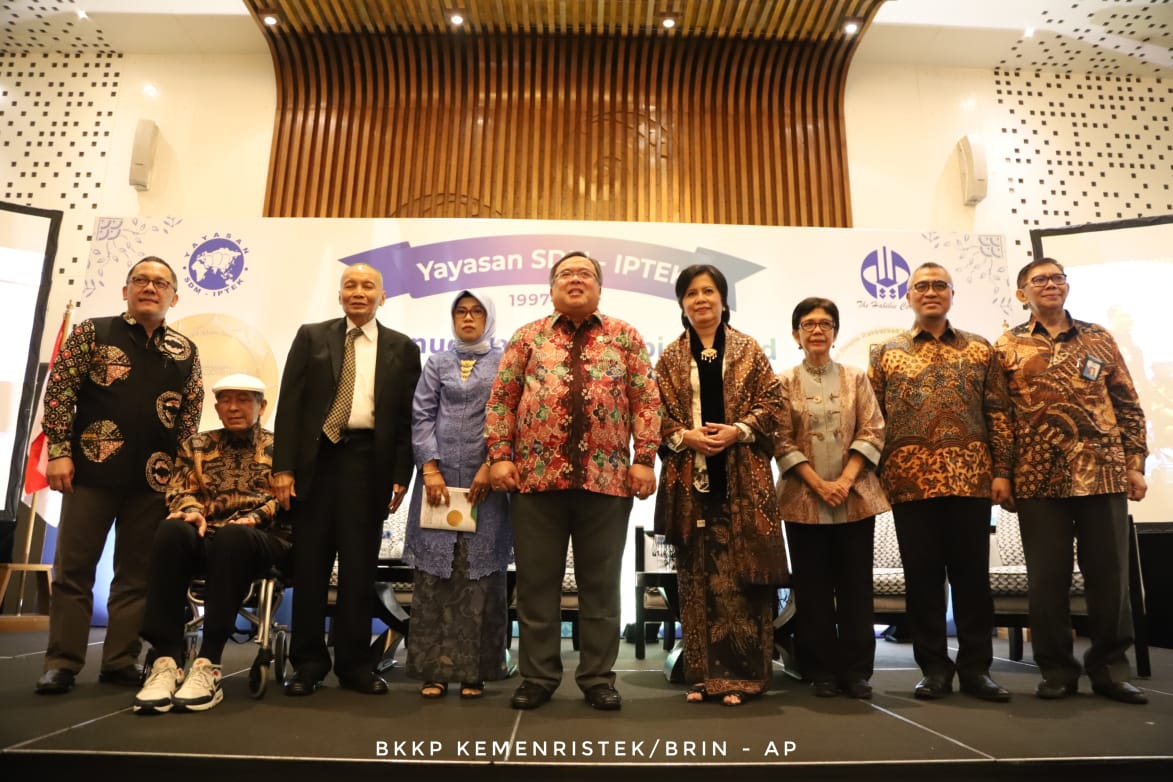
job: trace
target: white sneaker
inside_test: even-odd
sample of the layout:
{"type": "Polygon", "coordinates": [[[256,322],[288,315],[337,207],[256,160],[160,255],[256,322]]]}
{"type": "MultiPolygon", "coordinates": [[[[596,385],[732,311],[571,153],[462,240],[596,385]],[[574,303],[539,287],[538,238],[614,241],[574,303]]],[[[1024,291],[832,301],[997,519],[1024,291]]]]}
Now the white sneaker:
{"type": "Polygon", "coordinates": [[[222,700],[223,694],[220,686],[221,674],[221,666],[212,664],[207,658],[196,658],[191,668],[178,691],[173,696],[172,701],[177,710],[202,711],[211,709],[222,700]]]}
{"type": "Polygon", "coordinates": [[[183,670],[178,667],[174,659],[170,657],[160,657],[155,660],[144,684],[134,698],[133,711],[142,714],[163,713],[170,711],[173,704],[172,698],[184,678],[183,670]]]}

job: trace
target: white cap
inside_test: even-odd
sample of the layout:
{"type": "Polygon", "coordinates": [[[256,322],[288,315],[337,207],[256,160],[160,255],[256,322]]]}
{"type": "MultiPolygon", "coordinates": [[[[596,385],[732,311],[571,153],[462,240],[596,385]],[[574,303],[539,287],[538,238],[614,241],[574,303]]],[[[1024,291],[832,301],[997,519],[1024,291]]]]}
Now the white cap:
{"type": "Polygon", "coordinates": [[[266,389],[263,381],[251,375],[240,373],[236,373],[224,377],[215,383],[212,389],[213,394],[217,394],[221,391],[226,390],[240,390],[256,392],[263,395],[266,389]]]}

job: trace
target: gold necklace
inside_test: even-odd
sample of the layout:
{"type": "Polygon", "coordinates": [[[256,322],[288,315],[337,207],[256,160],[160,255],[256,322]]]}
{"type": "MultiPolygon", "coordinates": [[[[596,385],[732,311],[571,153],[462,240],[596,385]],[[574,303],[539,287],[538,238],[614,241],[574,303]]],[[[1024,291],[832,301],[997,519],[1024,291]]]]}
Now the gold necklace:
{"type": "Polygon", "coordinates": [[[808,360],[804,359],[802,363],[805,370],[811,375],[815,377],[820,378],[824,375],[831,364],[831,361],[821,366],[816,366],[810,363],[808,360]]]}

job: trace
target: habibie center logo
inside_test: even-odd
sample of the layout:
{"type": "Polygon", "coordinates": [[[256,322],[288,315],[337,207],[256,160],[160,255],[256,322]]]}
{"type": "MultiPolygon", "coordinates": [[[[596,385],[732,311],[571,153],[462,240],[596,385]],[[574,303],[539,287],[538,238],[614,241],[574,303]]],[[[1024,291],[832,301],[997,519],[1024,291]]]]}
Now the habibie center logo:
{"type": "Polygon", "coordinates": [[[191,252],[186,255],[187,283],[189,288],[198,293],[216,296],[231,292],[241,285],[243,273],[248,269],[244,259],[249,250],[233,238],[231,234],[214,234],[210,237],[205,236],[197,243],[193,243],[191,252]]]}
{"type": "Polygon", "coordinates": [[[906,295],[911,275],[910,265],[903,256],[885,246],[868,254],[860,266],[860,278],[865,289],[872,298],[882,302],[894,302],[902,300],[906,295]]]}

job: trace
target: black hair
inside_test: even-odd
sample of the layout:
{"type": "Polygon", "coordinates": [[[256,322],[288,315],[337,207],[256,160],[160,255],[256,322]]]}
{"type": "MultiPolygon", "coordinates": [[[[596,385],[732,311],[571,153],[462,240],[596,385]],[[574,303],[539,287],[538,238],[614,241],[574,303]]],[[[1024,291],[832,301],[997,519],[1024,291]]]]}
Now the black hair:
{"type": "Polygon", "coordinates": [[[795,307],[792,316],[792,330],[797,331],[800,327],[800,321],[804,316],[817,309],[824,309],[831,317],[836,332],[840,328],[838,307],[830,298],[816,297],[808,297],[799,302],[795,307]]]}
{"type": "Polygon", "coordinates": [[[706,273],[712,278],[721,298],[722,308],[721,321],[724,325],[730,322],[730,311],[727,303],[728,297],[728,283],[723,273],[716,267],[710,264],[695,264],[682,269],[675,283],[675,294],[682,311],[681,318],[682,322],[686,328],[690,325],[687,317],[683,312],[683,299],[694,278],[706,273]]]}

